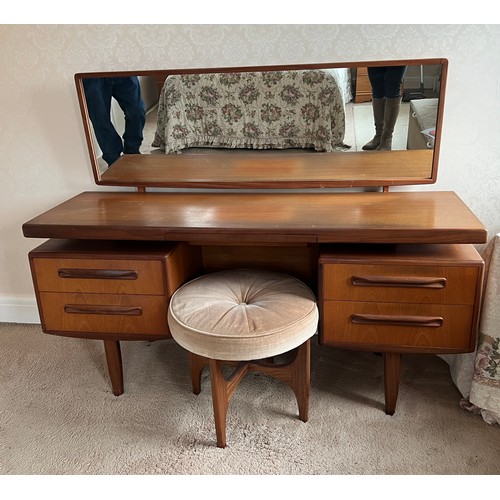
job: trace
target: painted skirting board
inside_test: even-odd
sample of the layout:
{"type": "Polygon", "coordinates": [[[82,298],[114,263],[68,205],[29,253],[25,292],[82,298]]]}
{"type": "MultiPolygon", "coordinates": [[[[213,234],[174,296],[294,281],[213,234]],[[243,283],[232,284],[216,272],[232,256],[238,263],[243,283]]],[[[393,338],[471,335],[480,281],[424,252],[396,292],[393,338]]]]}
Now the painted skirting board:
{"type": "Polygon", "coordinates": [[[0,295],[0,322],[25,323],[40,323],[40,319],[35,298],[31,296],[22,296],[0,295]]]}

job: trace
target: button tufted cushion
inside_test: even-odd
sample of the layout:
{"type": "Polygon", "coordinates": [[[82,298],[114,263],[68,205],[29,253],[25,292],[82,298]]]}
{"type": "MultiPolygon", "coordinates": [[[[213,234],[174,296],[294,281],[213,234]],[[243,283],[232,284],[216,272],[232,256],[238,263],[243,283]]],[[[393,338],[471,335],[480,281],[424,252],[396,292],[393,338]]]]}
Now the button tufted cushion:
{"type": "Polygon", "coordinates": [[[317,331],[318,313],[315,296],[307,286],[294,277],[281,273],[256,270],[230,270],[205,275],[188,282],[177,290],[171,298],[168,314],[169,325],[173,338],[188,351],[212,359],[238,361],[246,361],[274,356],[291,350],[303,343],[317,331]]]}

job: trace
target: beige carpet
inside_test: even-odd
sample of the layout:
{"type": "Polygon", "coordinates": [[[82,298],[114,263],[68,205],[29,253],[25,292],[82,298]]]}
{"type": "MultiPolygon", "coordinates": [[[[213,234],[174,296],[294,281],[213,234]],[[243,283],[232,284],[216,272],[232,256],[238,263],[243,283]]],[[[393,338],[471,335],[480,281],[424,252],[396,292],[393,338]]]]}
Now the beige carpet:
{"type": "Polygon", "coordinates": [[[296,405],[291,389],[277,381],[255,374],[247,376],[232,398],[228,418],[228,448],[216,449],[209,380],[204,376],[201,395],[196,396],[191,393],[185,352],[172,341],[122,343],[126,393],[116,398],[111,392],[101,342],[58,337],[43,334],[38,325],[4,324],[0,325],[0,474],[201,474],[304,474],[498,474],[500,470],[500,428],[485,423],[480,416],[466,412],[459,407],[460,396],[450,379],[448,367],[439,357],[427,355],[403,357],[402,381],[396,414],[391,417],[383,413],[382,358],[374,354],[337,350],[313,345],[310,422],[302,424],[296,416],[296,405]]]}

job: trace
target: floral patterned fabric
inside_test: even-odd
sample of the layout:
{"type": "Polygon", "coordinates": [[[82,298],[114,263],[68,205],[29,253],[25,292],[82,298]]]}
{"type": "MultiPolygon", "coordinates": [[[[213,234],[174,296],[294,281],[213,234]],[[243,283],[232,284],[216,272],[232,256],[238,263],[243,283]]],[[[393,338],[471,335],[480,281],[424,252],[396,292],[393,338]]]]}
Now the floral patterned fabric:
{"type": "Polygon", "coordinates": [[[486,266],[484,298],[479,331],[479,337],[476,351],[473,376],[469,399],[476,407],[492,412],[500,424],[500,234],[497,234],[490,242],[483,253],[486,266]]]}
{"type": "Polygon", "coordinates": [[[480,318],[478,342],[475,352],[465,354],[440,356],[450,365],[450,372],[453,380],[463,397],[459,406],[469,411],[480,414],[488,424],[500,424],[500,282],[500,234],[496,234],[489,242],[483,251],[482,256],[485,262],[485,277],[482,309],[480,318]]]}
{"type": "Polygon", "coordinates": [[[330,152],[343,146],[345,127],[345,116],[343,96],[334,76],[327,71],[317,70],[301,71],[281,71],[175,75],[167,77],[159,99],[157,128],[152,146],[164,149],[166,154],[177,153],[188,147],[211,147],[265,149],[307,148],[330,152]]]}

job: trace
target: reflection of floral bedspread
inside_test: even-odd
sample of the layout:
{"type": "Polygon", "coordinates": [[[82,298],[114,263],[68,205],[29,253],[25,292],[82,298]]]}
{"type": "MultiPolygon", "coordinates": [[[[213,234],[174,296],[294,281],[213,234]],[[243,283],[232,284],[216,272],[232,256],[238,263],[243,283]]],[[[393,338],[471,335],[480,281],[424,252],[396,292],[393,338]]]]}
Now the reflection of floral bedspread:
{"type": "Polygon", "coordinates": [[[335,77],[321,70],[302,71],[285,71],[174,75],[168,77],[160,95],[157,128],[152,146],[164,149],[166,153],[175,153],[185,148],[206,146],[230,148],[246,148],[255,149],[312,148],[319,151],[332,152],[343,143],[345,128],[345,117],[343,99],[335,77]]]}

